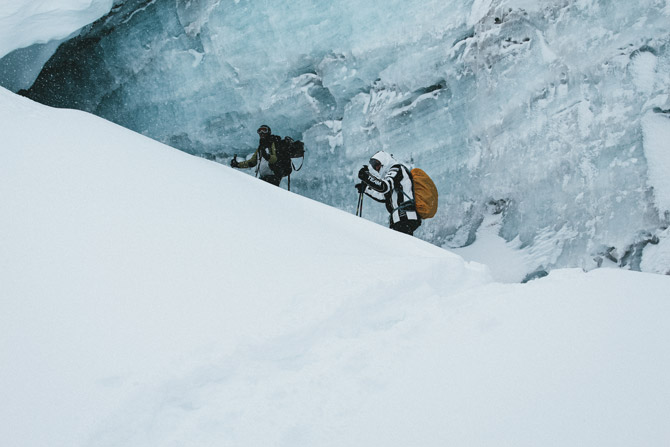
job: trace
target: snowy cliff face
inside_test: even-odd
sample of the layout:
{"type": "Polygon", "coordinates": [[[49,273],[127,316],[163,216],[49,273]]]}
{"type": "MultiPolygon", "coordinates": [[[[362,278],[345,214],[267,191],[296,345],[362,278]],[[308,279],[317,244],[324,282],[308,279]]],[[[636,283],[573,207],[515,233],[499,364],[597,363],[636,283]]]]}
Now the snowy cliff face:
{"type": "MultiPolygon", "coordinates": [[[[610,261],[629,268],[666,272],[670,267],[644,261],[644,251],[669,242],[666,229],[670,222],[670,183],[663,165],[670,142],[670,4],[663,0],[624,1],[436,0],[331,1],[207,0],[197,1],[129,0],[116,5],[112,12],[60,47],[27,94],[45,104],[86,110],[188,152],[227,162],[233,153],[248,154],[257,143],[255,129],[265,122],[278,134],[304,139],[308,151],[304,169],[292,177],[292,191],[350,211],[355,203],[354,172],[376,149],[386,149],[403,161],[428,171],[441,191],[439,215],[424,224],[417,236],[449,248],[473,244],[481,225],[496,212],[499,235],[527,256],[529,273],[568,265],[589,269],[610,261]]],[[[384,223],[383,207],[367,206],[365,217],[384,223]]]]}

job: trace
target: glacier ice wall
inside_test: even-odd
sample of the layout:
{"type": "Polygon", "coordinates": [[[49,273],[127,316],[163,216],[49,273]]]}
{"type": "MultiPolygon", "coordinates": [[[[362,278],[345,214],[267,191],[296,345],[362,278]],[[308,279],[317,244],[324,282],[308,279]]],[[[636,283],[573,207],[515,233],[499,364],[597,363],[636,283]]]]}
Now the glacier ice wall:
{"type": "MultiPolygon", "coordinates": [[[[565,266],[596,267],[606,259],[640,270],[645,246],[656,245],[670,222],[670,189],[653,160],[669,148],[662,138],[670,126],[670,4],[663,0],[624,1],[434,0],[307,1],[275,2],[267,0],[130,0],[118,3],[110,14],[62,45],[46,65],[27,95],[50,105],[87,110],[183,150],[224,162],[234,153],[248,154],[257,143],[255,129],[264,122],[276,133],[303,139],[309,152],[303,169],[292,177],[292,191],[350,211],[355,207],[354,173],[373,151],[384,148],[402,160],[430,172],[441,192],[439,215],[424,224],[416,235],[441,246],[456,247],[472,243],[485,214],[492,208],[503,215],[500,235],[534,259],[536,271],[565,266]]],[[[386,220],[382,207],[367,206],[365,216],[382,223],[386,220]]]]}

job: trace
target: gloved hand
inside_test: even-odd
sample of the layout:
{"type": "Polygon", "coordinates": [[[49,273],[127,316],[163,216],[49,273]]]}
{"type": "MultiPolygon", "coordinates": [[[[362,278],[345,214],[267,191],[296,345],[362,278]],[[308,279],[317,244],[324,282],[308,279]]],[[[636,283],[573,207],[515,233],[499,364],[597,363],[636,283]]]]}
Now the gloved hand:
{"type": "Polygon", "coordinates": [[[358,174],[358,178],[362,180],[367,180],[369,177],[369,170],[367,165],[365,165],[359,170],[358,174]]]}
{"type": "Polygon", "coordinates": [[[379,192],[384,193],[388,192],[388,185],[385,186],[382,180],[378,177],[370,173],[366,164],[364,167],[359,170],[358,176],[361,181],[364,184],[372,190],[379,192]]]}
{"type": "Polygon", "coordinates": [[[237,162],[236,158],[232,158],[234,159],[231,159],[230,166],[233,168],[237,168],[239,165],[238,160],[237,162]]]}
{"type": "Polygon", "coordinates": [[[359,193],[360,194],[362,194],[366,191],[364,190],[368,187],[363,183],[359,183],[355,185],[355,187],[359,193]]]}
{"type": "Polygon", "coordinates": [[[262,157],[266,160],[269,160],[271,156],[270,154],[270,150],[268,148],[264,148],[261,153],[262,157]]]}

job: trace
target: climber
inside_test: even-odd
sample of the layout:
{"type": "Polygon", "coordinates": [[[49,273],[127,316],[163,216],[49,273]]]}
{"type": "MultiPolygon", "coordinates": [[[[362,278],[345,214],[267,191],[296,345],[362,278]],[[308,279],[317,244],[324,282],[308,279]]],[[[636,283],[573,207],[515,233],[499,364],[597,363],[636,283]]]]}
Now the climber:
{"type": "Polygon", "coordinates": [[[260,137],[258,148],[249,160],[238,162],[236,154],[229,164],[234,168],[245,168],[256,167],[256,176],[262,180],[279,187],[282,178],[281,174],[276,173],[274,168],[277,161],[277,147],[281,139],[279,136],[272,135],[270,127],[266,125],[261,125],[257,131],[260,137]]]}
{"type": "Polygon", "coordinates": [[[379,202],[385,203],[387,209],[390,214],[389,221],[391,229],[410,235],[421,225],[421,219],[416,211],[412,179],[409,169],[404,165],[395,160],[391,155],[383,151],[379,151],[372,156],[369,161],[370,165],[378,174],[371,173],[366,164],[359,170],[358,177],[362,182],[355,185],[359,193],[364,193],[379,202]]]}

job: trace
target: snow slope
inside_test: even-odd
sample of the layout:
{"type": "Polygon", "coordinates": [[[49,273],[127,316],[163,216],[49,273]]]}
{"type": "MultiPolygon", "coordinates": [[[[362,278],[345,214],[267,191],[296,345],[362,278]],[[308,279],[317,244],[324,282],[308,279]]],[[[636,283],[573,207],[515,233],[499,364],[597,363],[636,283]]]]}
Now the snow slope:
{"type": "Polygon", "coordinates": [[[50,109],[0,89],[0,444],[10,446],[338,446],[663,445],[670,442],[670,352],[669,348],[670,277],[617,270],[555,270],[548,277],[522,285],[493,283],[488,268],[434,246],[259,181],[241,172],[188,155],[83,112],[50,109]]]}
{"type": "Polygon", "coordinates": [[[51,0],[13,0],[0,3],[0,58],[16,49],[25,47],[37,43],[44,43],[65,38],[75,31],[99,18],[110,11],[114,0],[67,0],[55,2],[51,0]]]}

